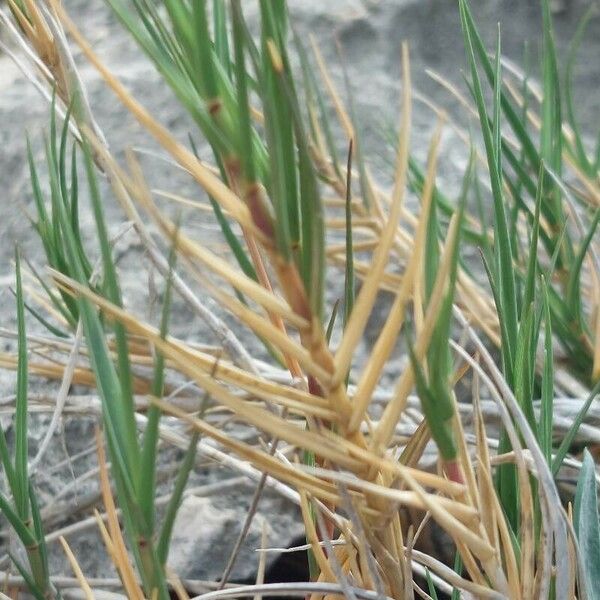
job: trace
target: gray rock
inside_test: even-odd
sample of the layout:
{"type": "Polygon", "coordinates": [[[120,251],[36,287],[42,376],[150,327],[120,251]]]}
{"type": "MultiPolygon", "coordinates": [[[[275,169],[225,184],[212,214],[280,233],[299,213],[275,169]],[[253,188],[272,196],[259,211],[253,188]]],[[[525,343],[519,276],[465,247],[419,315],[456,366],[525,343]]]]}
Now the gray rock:
{"type": "MultiPolygon", "coordinates": [[[[207,498],[191,496],[185,499],[178,514],[174,530],[172,550],[169,559],[169,566],[183,578],[216,580],[220,578],[227,563],[242,525],[244,513],[248,506],[248,489],[207,498]]],[[[245,580],[252,577],[257,568],[259,557],[257,550],[261,548],[263,525],[266,529],[267,547],[278,547],[283,542],[288,544],[303,533],[299,511],[273,494],[266,492],[262,500],[250,530],[229,580],[245,580]]],[[[269,553],[268,558],[270,563],[276,555],[269,553]]]]}

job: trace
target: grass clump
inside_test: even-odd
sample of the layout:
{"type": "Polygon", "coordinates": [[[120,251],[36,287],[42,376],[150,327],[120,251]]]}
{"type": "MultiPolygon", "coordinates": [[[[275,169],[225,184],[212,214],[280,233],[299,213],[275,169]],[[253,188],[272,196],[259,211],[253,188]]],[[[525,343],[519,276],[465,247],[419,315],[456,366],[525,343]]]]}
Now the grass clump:
{"type": "MultiPolygon", "coordinates": [[[[391,192],[376,186],[351,118],[315,45],[312,55],[294,34],[299,75],[291,67],[289,40],[294,33],[285,2],[258,1],[260,32],[252,34],[240,2],[106,0],[171,89],[197,128],[186,142],[179,141],[139,103],[101,61],[59,2],[8,1],[17,26],[11,30],[43,74],[35,83],[52,94],[52,113],[45,157],[50,193],[47,203],[32,151],[28,158],[37,215],[34,221],[49,267],[46,275],[33,271],[30,311],[62,345],[47,342],[53,362],[28,366],[20,262],[17,258],[18,356],[3,361],[18,368],[15,460],[1,436],[2,461],[13,500],[1,495],[3,512],[28,551],[30,570],[18,563],[27,587],[42,598],[59,596],[48,571],[42,521],[27,470],[27,371],[87,385],[97,394],[102,433],[97,442],[101,494],[108,524],[97,523],[128,598],[186,597],[185,586],[167,567],[173,525],[198,449],[259,480],[239,541],[246,535],[268,476],[300,508],[310,549],[311,581],[284,587],[291,594],[408,598],[425,594],[416,577],[422,576],[431,596],[468,594],[488,598],[565,598],[593,593],[595,551],[582,560],[581,547],[595,548],[595,482],[589,454],[578,464],[573,445],[598,390],[598,277],[595,253],[597,165],[577,127],[569,88],[564,119],[550,12],[544,1],[542,85],[537,97],[528,75],[521,78],[521,93],[504,71],[499,34],[494,58],[488,56],[467,1],[459,1],[473,106],[465,102],[483,137],[483,155],[477,140],[465,139],[469,162],[457,202],[435,184],[443,122],[440,114],[424,169],[411,155],[412,90],[408,47],[402,46],[402,106],[391,192]],[[66,38],[76,45],[120,101],[207,197],[205,205],[150,187],[136,152],[127,150],[125,164],[116,159],[93,117],[66,38]],[[104,177],[166,286],[160,323],[154,327],[125,305],[97,177],[104,177]],[[229,249],[224,258],[157,203],[159,195],[211,210],[229,249]],[[179,294],[220,343],[218,353],[168,334],[172,294],[179,294]],[[161,520],[156,507],[161,444],[170,442],[186,452],[161,520]],[[452,544],[454,568],[415,545],[431,518],[452,544]],[[237,334],[203,304],[197,290],[212,298],[263,346],[268,362],[256,359],[237,334]],[[381,291],[392,292],[393,301],[368,356],[361,354],[361,344],[381,291]],[[581,466],[573,524],[558,495],[562,465],[581,466]],[[263,445],[241,441],[207,417],[207,409],[236,419],[263,435],[263,445]],[[81,170],[95,225],[95,248],[83,241],[80,223],[81,170]],[[568,408],[566,423],[554,419],[558,390],[587,389],[589,398],[568,408]],[[387,366],[397,361],[397,341],[407,342],[409,359],[388,391],[380,387],[387,366]],[[480,249],[490,289],[481,285],[463,257],[474,242],[480,249]],[[471,403],[457,403],[455,387],[468,374],[473,384],[471,403]],[[338,302],[330,303],[326,290],[340,267],[344,274],[338,302]],[[174,401],[168,378],[183,377],[186,403],[174,401]],[[213,164],[201,160],[195,144],[199,135],[212,150],[213,164]],[[341,165],[336,133],[346,137],[348,161],[341,165]],[[82,342],[82,357],[65,359],[65,347],[82,342]],[[409,210],[406,199],[409,188],[420,198],[418,208],[409,210]],[[419,424],[403,435],[413,411],[419,410],[419,424]],[[435,447],[435,466],[427,470],[425,457],[435,447]],[[416,523],[407,521],[405,509],[423,514],[416,523]],[[339,122],[327,116],[330,103],[339,122]],[[200,439],[210,436],[220,450],[200,439]],[[63,116],[60,136],[55,114],[63,116]],[[488,225],[486,203],[494,209],[488,225]]],[[[73,554],[67,551],[80,586],[88,596],[93,593],[73,554]]],[[[230,593],[244,595],[275,589],[256,586],[230,593]]],[[[219,586],[224,586],[237,556],[235,549],[219,586]]]]}

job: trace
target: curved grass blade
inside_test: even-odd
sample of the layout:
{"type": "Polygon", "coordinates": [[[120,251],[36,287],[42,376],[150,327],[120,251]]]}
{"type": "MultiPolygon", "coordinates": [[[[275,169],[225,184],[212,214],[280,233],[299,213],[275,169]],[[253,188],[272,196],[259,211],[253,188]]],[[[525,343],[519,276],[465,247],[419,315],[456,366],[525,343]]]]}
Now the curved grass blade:
{"type": "Polygon", "coordinates": [[[578,431],[585,418],[592,403],[600,391],[600,379],[593,387],[585,402],[579,410],[568,431],[565,435],[560,445],[555,454],[552,464],[552,473],[556,476],[561,467],[565,457],[568,453],[578,431]]]}
{"type": "Polygon", "coordinates": [[[585,584],[587,588],[587,597],[591,600],[598,600],[600,593],[600,525],[599,519],[595,462],[589,451],[585,448],[582,465],[575,494],[574,513],[574,525],[578,540],[585,570],[585,584]]]}

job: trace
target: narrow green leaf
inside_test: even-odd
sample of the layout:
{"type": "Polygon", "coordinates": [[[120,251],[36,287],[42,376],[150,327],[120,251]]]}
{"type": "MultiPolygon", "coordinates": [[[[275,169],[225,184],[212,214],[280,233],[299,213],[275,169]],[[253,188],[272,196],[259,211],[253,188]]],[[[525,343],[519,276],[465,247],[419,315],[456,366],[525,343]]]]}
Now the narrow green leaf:
{"type": "Polygon", "coordinates": [[[26,546],[35,544],[36,540],[32,533],[21,519],[6,497],[0,492],[0,511],[6,518],[23,544],[26,546]]]}
{"type": "Polygon", "coordinates": [[[533,302],[527,308],[520,324],[514,370],[515,374],[514,381],[514,389],[515,395],[534,433],[537,434],[537,424],[534,413],[533,404],[533,386],[535,378],[535,372],[537,344],[534,333],[535,318],[533,302]]]}
{"type": "Polygon", "coordinates": [[[15,487],[13,491],[16,510],[21,520],[27,522],[29,518],[29,488],[28,465],[28,363],[24,305],[22,284],[20,255],[19,251],[15,249],[16,291],[18,348],[17,385],[15,420],[15,487]]]}
{"type": "Polygon", "coordinates": [[[538,426],[540,446],[546,457],[549,466],[552,460],[553,411],[554,389],[554,361],[552,339],[552,320],[550,312],[550,304],[547,285],[544,276],[542,280],[544,319],[544,363],[542,377],[541,404],[539,426],[538,426]]]}
{"type": "Polygon", "coordinates": [[[353,145],[352,140],[350,140],[348,152],[347,166],[345,214],[346,224],[346,245],[344,291],[344,306],[343,323],[344,329],[348,322],[353,308],[355,295],[354,256],[353,250],[352,217],[352,161],[353,145]]]}
{"type": "Polygon", "coordinates": [[[566,105],[567,118],[574,135],[574,141],[575,157],[580,165],[588,175],[593,177],[597,170],[590,162],[584,147],[581,131],[575,112],[573,97],[573,91],[575,87],[573,73],[578,51],[589,23],[594,12],[594,6],[590,6],[581,19],[571,42],[566,65],[564,93],[566,105]]]}
{"type": "Polygon", "coordinates": [[[46,319],[35,309],[28,303],[24,301],[24,306],[27,311],[41,324],[51,333],[56,336],[62,338],[68,338],[69,336],[67,333],[56,327],[46,319]]]}
{"type": "MultiPolygon", "coordinates": [[[[159,429],[161,410],[153,404],[148,411],[148,420],[142,443],[140,476],[139,481],[139,497],[140,507],[145,517],[147,525],[150,531],[154,533],[157,454],[159,439],[159,429]]],[[[176,259],[177,237],[177,231],[169,255],[169,273],[167,279],[160,326],[160,335],[163,340],[167,338],[172,296],[172,279],[176,259]]],[[[154,372],[151,390],[152,397],[162,398],[164,391],[165,361],[163,353],[157,352],[155,357],[154,372]]]]}
{"type": "Polygon", "coordinates": [[[248,77],[245,64],[244,20],[240,0],[233,0],[232,5],[233,32],[235,61],[235,72],[236,78],[239,127],[239,155],[247,182],[254,183],[256,179],[256,174],[253,153],[252,135],[247,81],[248,77]]]}
{"type": "Polygon", "coordinates": [[[311,65],[305,48],[301,41],[300,37],[296,30],[293,30],[293,39],[300,61],[303,78],[304,87],[309,103],[314,97],[318,110],[318,118],[320,126],[323,132],[328,153],[334,170],[337,176],[342,180],[342,174],[340,169],[337,149],[329,120],[328,113],[323,94],[318,84],[315,76],[314,69],[311,65]]]}
{"type": "Polygon", "coordinates": [[[596,600],[600,598],[600,525],[599,521],[596,476],[596,468],[592,454],[585,448],[582,466],[579,477],[575,496],[574,513],[574,525],[578,540],[580,556],[584,566],[587,591],[587,599],[596,600]]]}
{"type": "Polygon", "coordinates": [[[534,303],[535,297],[535,285],[537,278],[538,248],[538,243],[540,226],[540,216],[542,197],[544,186],[544,169],[542,164],[540,171],[538,182],[538,191],[536,196],[536,200],[531,239],[528,252],[529,258],[525,280],[525,288],[523,296],[522,311],[528,310],[529,306],[534,303]]]}
{"type": "Polygon", "coordinates": [[[35,581],[30,573],[20,562],[10,551],[7,553],[11,561],[15,566],[27,586],[28,591],[38,600],[47,600],[42,590],[40,590],[35,581]]]}
{"type": "Polygon", "coordinates": [[[436,443],[441,456],[446,461],[450,461],[455,459],[457,454],[457,450],[452,428],[448,426],[446,420],[449,415],[441,413],[440,404],[446,406],[446,402],[441,402],[442,399],[435,396],[432,392],[427,382],[426,376],[420,363],[417,359],[412,345],[410,342],[408,347],[411,363],[415,377],[415,381],[417,393],[421,402],[422,409],[432,436],[436,443]]]}
{"type": "Polygon", "coordinates": [[[573,263],[570,267],[569,279],[567,284],[566,297],[567,306],[569,307],[572,321],[571,327],[577,327],[577,333],[584,331],[584,323],[581,288],[581,274],[584,261],[597,228],[600,221],[600,209],[597,209],[588,231],[585,237],[582,241],[578,252],[573,263]]]}
{"type": "Polygon", "coordinates": [[[585,418],[590,407],[600,390],[600,379],[593,387],[588,397],[578,412],[569,429],[565,435],[554,457],[552,464],[552,471],[555,476],[560,469],[564,459],[568,453],[578,431],[585,418]]]}
{"type": "MultiPolygon", "coordinates": [[[[177,476],[174,489],[168,504],[157,544],[157,555],[164,566],[168,557],[169,549],[175,518],[180,506],[189,475],[195,462],[197,447],[200,440],[200,432],[194,431],[190,438],[190,442],[177,476]]],[[[206,394],[202,401],[199,413],[198,418],[203,419],[208,404],[209,398],[206,394]]]]}
{"type": "MultiPolygon", "coordinates": [[[[324,212],[320,196],[319,188],[311,156],[308,139],[303,124],[298,100],[284,49],[280,47],[281,55],[281,65],[273,70],[280,95],[281,101],[285,101],[292,125],[297,147],[299,195],[296,201],[294,195],[287,201],[291,203],[299,202],[290,215],[290,224],[294,225],[295,219],[299,219],[299,251],[296,255],[305,289],[307,290],[313,313],[323,319],[323,307],[325,260],[325,243],[324,212]]],[[[296,168],[294,164],[293,168],[295,176],[296,168]]]]}
{"type": "MultiPolygon", "coordinates": [[[[457,575],[462,576],[463,567],[462,562],[461,556],[459,552],[455,552],[455,557],[453,570],[457,575]]],[[[453,587],[451,598],[451,600],[460,600],[460,591],[457,587],[453,587]]]]}
{"type": "Polygon", "coordinates": [[[182,463],[179,469],[174,489],[167,508],[157,545],[157,554],[162,564],[166,564],[168,557],[173,528],[176,516],[180,506],[187,481],[194,464],[197,446],[200,437],[198,432],[194,432],[190,438],[190,442],[182,463]]]}
{"type": "MultiPolygon", "coordinates": [[[[125,435],[120,441],[125,451],[126,462],[130,469],[129,474],[134,480],[139,473],[140,461],[140,452],[137,440],[137,428],[135,420],[135,408],[133,398],[133,387],[127,335],[125,328],[121,323],[115,323],[114,327],[117,350],[119,396],[114,397],[120,401],[114,404],[118,412],[112,416],[120,421],[120,427],[125,435]]],[[[123,305],[115,267],[112,256],[111,248],[93,163],[89,148],[84,144],[84,159],[90,195],[102,257],[104,270],[104,280],[109,300],[118,306],[123,305]]]]}
{"type": "Polygon", "coordinates": [[[493,124],[492,128],[493,138],[493,145],[496,158],[496,169],[498,174],[502,173],[502,150],[502,139],[500,119],[501,113],[501,93],[502,85],[501,62],[501,33],[500,24],[498,24],[497,31],[497,40],[495,70],[495,76],[493,114],[493,124]]]}
{"type": "MultiPolygon", "coordinates": [[[[75,321],[74,316],[69,309],[62,301],[60,297],[50,288],[43,278],[38,272],[32,263],[25,257],[23,257],[27,265],[39,283],[54,307],[58,310],[68,323],[72,330],[74,330],[77,322],[75,321]]],[[[76,303],[74,308],[77,308],[76,303]]]]}
{"type": "Polygon", "coordinates": [[[261,38],[262,63],[264,76],[262,95],[265,119],[265,126],[270,158],[271,184],[270,189],[276,216],[276,239],[279,252],[286,261],[292,259],[292,250],[300,246],[300,223],[298,189],[294,136],[290,106],[285,94],[281,80],[286,76],[287,70],[281,30],[275,3],[265,0],[261,0],[260,4],[262,25],[261,38]],[[278,56],[271,55],[274,50],[278,56]]]}
{"type": "Polygon", "coordinates": [[[432,599],[433,600],[438,600],[437,592],[431,576],[430,572],[428,568],[426,568],[426,579],[428,587],[429,594],[432,599]]]}
{"type": "MultiPolygon", "coordinates": [[[[503,348],[503,352],[510,351],[514,354],[516,343],[518,326],[513,255],[506,218],[502,188],[501,172],[498,168],[498,159],[496,153],[494,140],[489,125],[483,94],[475,60],[472,36],[472,29],[469,23],[469,15],[466,0],[460,0],[461,21],[467,49],[468,61],[470,65],[473,88],[479,116],[486,152],[492,190],[494,211],[494,224],[495,242],[498,266],[498,297],[500,301],[499,311],[505,320],[508,348],[503,348]]],[[[499,87],[501,83],[500,73],[496,72],[495,99],[500,94],[499,87]]],[[[495,114],[494,123],[499,119],[498,115],[501,99],[495,106],[495,114]]]]}
{"type": "Polygon", "coordinates": [[[214,45],[215,49],[215,53],[220,63],[230,77],[231,62],[230,56],[226,14],[226,3],[222,0],[213,0],[214,45]]]}
{"type": "Polygon", "coordinates": [[[340,299],[337,299],[334,304],[330,318],[327,326],[325,338],[328,344],[330,343],[337,316],[338,311],[340,303],[340,299]]]}
{"type": "MultiPolygon", "coordinates": [[[[463,36],[467,32],[470,40],[469,44],[473,50],[473,60],[476,53],[480,61],[490,85],[495,86],[496,85],[494,68],[490,60],[486,49],[482,39],[478,31],[467,0],[461,0],[459,5],[461,10],[461,21],[463,25],[463,36]]],[[[507,95],[501,90],[501,104],[502,110],[508,122],[519,141],[522,145],[528,160],[533,168],[537,171],[539,168],[540,157],[533,141],[529,135],[519,115],[513,107],[507,95]]]]}
{"type": "Polygon", "coordinates": [[[0,458],[5,474],[8,486],[13,495],[17,484],[14,469],[9,451],[5,433],[2,427],[0,427],[0,458]]]}
{"type": "Polygon", "coordinates": [[[31,508],[33,531],[37,541],[37,552],[40,562],[40,573],[34,573],[34,576],[38,582],[40,587],[46,590],[51,589],[50,576],[48,561],[47,549],[42,519],[39,507],[37,496],[30,480],[29,491],[29,499],[31,508]]]}
{"type": "Polygon", "coordinates": [[[192,11],[194,27],[194,32],[193,36],[195,53],[195,67],[203,81],[203,93],[207,99],[212,100],[217,98],[219,94],[213,60],[213,51],[208,26],[208,21],[206,11],[206,0],[196,0],[192,5],[192,11]]]}

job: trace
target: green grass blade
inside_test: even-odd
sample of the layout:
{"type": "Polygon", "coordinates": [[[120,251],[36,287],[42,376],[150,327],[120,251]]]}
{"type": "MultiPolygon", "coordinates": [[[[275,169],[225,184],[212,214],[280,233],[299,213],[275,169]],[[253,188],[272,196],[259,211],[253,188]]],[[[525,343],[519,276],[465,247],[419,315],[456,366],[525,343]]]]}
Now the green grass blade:
{"type": "Polygon", "coordinates": [[[534,433],[537,434],[537,423],[535,417],[533,406],[533,387],[535,379],[536,354],[537,346],[537,339],[535,335],[535,316],[533,302],[526,309],[521,321],[518,338],[514,369],[515,375],[514,389],[515,395],[534,433]]]}
{"type": "MultiPolygon", "coordinates": [[[[159,427],[161,411],[157,406],[152,405],[148,411],[148,420],[142,443],[141,462],[139,489],[140,507],[145,516],[148,527],[153,533],[155,518],[155,500],[157,453],[159,438],[159,427]]],[[[172,298],[172,277],[176,258],[177,232],[169,256],[169,273],[167,279],[160,328],[160,335],[163,340],[167,337],[172,298]]],[[[158,352],[155,358],[154,373],[151,390],[152,395],[157,398],[162,398],[164,391],[165,363],[164,355],[158,352]]]]}
{"type": "Polygon", "coordinates": [[[577,414],[570,427],[563,439],[554,457],[552,464],[552,471],[555,476],[560,469],[563,461],[569,451],[575,437],[580,427],[583,422],[592,403],[600,391],[600,379],[593,387],[588,397],[577,414]]]}
{"type": "Polygon", "coordinates": [[[199,77],[203,79],[203,91],[205,98],[211,100],[215,99],[219,96],[219,92],[213,60],[213,49],[209,32],[205,0],[198,0],[192,3],[192,12],[194,27],[193,41],[194,39],[195,60],[194,64],[199,77]]]}
{"type": "Polygon", "coordinates": [[[73,105],[71,102],[67,108],[61,132],[59,147],[59,151],[58,170],[60,178],[60,189],[63,201],[68,202],[69,195],[68,188],[68,182],[66,176],[66,165],[67,145],[69,130],[69,122],[73,105]]]}
{"type": "Polygon", "coordinates": [[[447,419],[452,416],[452,412],[443,411],[447,406],[447,402],[444,402],[442,398],[436,397],[427,381],[426,375],[420,363],[416,357],[412,343],[409,343],[408,347],[411,363],[415,377],[415,382],[417,393],[421,402],[422,409],[432,436],[435,441],[441,456],[444,461],[450,461],[455,459],[457,455],[457,450],[452,428],[448,426],[447,419]]]}
{"type": "Polygon", "coordinates": [[[585,448],[582,466],[579,477],[575,495],[574,512],[574,527],[577,535],[581,557],[584,566],[587,597],[593,600],[600,598],[600,530],[596,477],[596,470],[594,460],[589,451],[585,448]]]}
{"type": "Polygon", "coordinates": [[[0,511],[5,517],[21,541],[26,546],[31,545],[31,546],[35,545],[37,541],[30,530],[21,519],[4,494],[0,493],[0,511]]]}
{"type": "MultiPolygon", "coordinates": [[[[488,81],[492,87],[496,85],[494,68],[490,60],[482,39],[478,31],[467,0],[460,0],[461,16],[461,21],[463,24],[463,35],[466,30],[471,41],[470,45],[473,49],[473,59],[476,54],[481,63],[488,81]]],[[[505,93],[501,90],[501,107],[507,121],[521,144],[529,162],[536,172],[539,168],[540,157],[535,145],[522,121],[520,116],[511,104],[509,99],[505,93]]]]}
{"type": "MultiPolygon", "coordinates": [[[[67,257],[67,252],[65,247],[64,236],[61,226],[60,215],[61,211],[68,212],[66,206],[60,196],[59,175],[57,162],[54,159],[55,153],[52,149],[53,143],[47,141],[46,146],[46,157],[48,169],[50,188],[50,195],[52,214],[50,227],[51,231],[48,236],[48,244],[51,248],[51,254],[55,261],[50,263],[52,267],[67,275],[71,275],[67,257]]],[[[78,313],[77,302],[65,292],[60,292],[63,301],[67,307],[68,311],[75,317],[78,313]]],[[[75,233],[73,233],[74,239],[78,253],[79,253],[79,247],[75,233]]]]}
{"type": "MultiPolygon", "coordinates": [[[[287,164],[286,172],[293,173],[293,179],[288,182],[290,196],[286,202],[290,208],[288,214],[293,244],[295,239],[293,235],[298,235],[299,251],[297,259],[304,286],[308,293],[313,313],[323,319],[323,300],[325,263],[324,214],[317,180],[311,156],[308,139],[304,128],[298,100],[291,75],[284,46],[280,46],[277,50],[280,58],[276,58],[271,54],[271,68],[280,100],[278,109],[281,115],[287,114],[291,122],[297,147],[297,179],[299,186],[297,193],[294,189],[296,178],[296,160],[288,155],[286,162],[291,160],[293,164],[287,164]],[[300,229],[294,234],[297,225],[300,229]]],[[[285,21],[285,16],[272,14],[269,16],[266,10],[262,18],[272,21],[285,21]]],[[[283,39],[283,31],[270,31],[273,35],[269,40],[283,39]]],[[[269,41],[263,41],[266,51],[272,51],[272,46],[268,48],[269,41]]],[[[293,139],[289,140],[293,149],[293,139]]]]}
{"type": "Polygon", "coordinates": [[[37,496],[30,481],[29,490],[29,498],[30,502],[33,528],[34,534],[37,539],[37,547],[35,550],[39,559],[39,565],[38,572],[34,576],[40,587],[49,591],[52,587],[50,581],[47,549],[41,513],[39,507],[37,496]]]}
{"type": "Polygon", "coordinates": [[[165,564],[168,556],[171,539],[176,516],[182,501],[183,493],[195,461],[196,451],[200,436],[198,432],[194,432],[191,437],[190,442],[182,463],[179,469],[173,492],[169,501],[160,533],[157,544],[157,554],[161,564],[165,564]]]}
{"type": "Polygon", "coordinates": [[[351,140],[349,146],[347,164],[346,195],[345,209],[346,229],[346,258],[344,286],[344,303],[343,326],[345,327],[349,319],[353,308],[355,295],[354,255],[353,250],[352,217],[352,158],[353,146],[351,140]]]}
{"type": "MultiPolygon", "coordinates": [[[[31,145],[29,138],[27,138],[27,154],[29,169],[29,176],[39,221],[45,224],[49,223],[49,218],[43,199],[43,195],[39,181],[39,179],[36,168],[31,145]]],[[[43,243],[46,240],[42,240],[43,243]]]]}
{"type": "Polygon", "coordinates": [[[17,316],[18,350],[17,383],[15,420],[15,489],[13,490],[15,506],[19,517],[26,523],[29,518],[29,488],[28,465],[28,367],[27,342],[25,328],[25,316],[21,272],[20,252],[16,249],[15,253],[16,273],[16,294],[17,316]]]}
{"type": "Polygon", "coordinates": [[[502,86],[501,63],[501,33],[500,26],[498,23],[497,34],[496,59],[495,66],[495,79],[493,105],[493,121],[492,128],[494,152],[496,156],[496,169],[498,174],[502,174],[502,145],[501,122],[501,96],[502,86]]]}
{"type": "Polygon", "coordinates": [[[69,337],[67,333],[56,327],[46,319],[35,309],[28,303],[24,301],[24,306],[28,313],[29,313],[43,326],[51,333],[56,336],[65,339],[69,337]]]}
{"type": "Polygon", "coordinates": [[[10,454],[4,430],[0,426],[0,457],[9,489],[13,495],[17,484],[14,468],[10,454]]]}
{"type": "MultiPolygon", "coordinates": [[[[460,576],[462,576],[463,565],[461,556],[459,552],[456,552],[455,557],[453,569],[455,573],[456,573],[460,576]]],[[[453,587],[451,598],[451,600],[460,600],[460,591],[457,587],[453,587]]]]}
{"type": "Polygon", "coordinates": [[[231,228],[219,204],[212,198],[212,197],[208,197],[224,237],[238,264],[245,275],[254,280],[258,281],[256,272],[248,256],[237,237],[231,228]]]}
{"type": "Polygon", "coordinates": [[[278,14],[273,3],[265,0],[261,0],[260,4],[262,25],[261,39],[262,51],[262,67],[264,76],[262,95],[265,118],[265,126],[269,151],[271,179],[270,190],[276,217],[276,238],[278,251],[286,261],[292,259],[292,249],[300,246],[300,220],[294,135],[289,105],[280,81],[286,70],[285,60],[283,50],[282,33],[278,27],[278,14]],[[272,51],[276,52],[278,56],[272,56],[272,51]]]}
{"type": "Polygon", "coordinates": [[[552,169],[560,175],[562,160],[562,121],[560,91],[556,52],[551,14],[548,0],[542,0],[543,34],[543,49],[542,53],[543,65],[543,86],[542,119],[540,135],[541,156],[552,169]]]}
{"type": "Polygon", "coordinates": [[[584,320],[582,303],[581,282],[581,274],[585,258],[599,223],[600,219],[600,209],[597,209],[588,231],[585,237],[582,241],[579,250],[571,267],[566,293],[566,301],[573,323],[580,332],[584,331],[584,320]]]}
{"type": "Polygon", "coordinates": [[[313,97],[318,109],[318,120],[324,136],[327,150],[335,173],[342,180],[342,175],[339,164],[338,154],[334,138],[330,124],[326,105],[322,92],[315,77],[314,70],[309,61],[308,55],[297,31],[293,30],[293,37],[294,43],[300,62],[302,71],[304,87],[308,103],[313,97]]]}
{"type": "Polygon", "coordinates": [[[540,446],[550,466],[552,459],[553,410],[554,390],[554,361],[552,339],[552,318],[550,312],[550,304],[546,280],[542,277],[544,324],[544,362],[542,380],[540,418],[538,428],[540,446]]]}
{"type": "MultiPolygon", "coordinates": [[[[140,461],[140,452],[137,440],[137,428],[135,420],[135,408],[133,398],[133,388],[127,334],[123,324],[115,323],[114,327],[117,349],[118,376],[120,393],[117,397],[120,401],[118,414],[114,415],[120,422],[125,435],[121,442],[126,451],[125,455],[126,461],[130,469],[130,475],[134,480],[139,473],[140,461]]],[[[84,144],[84,158],[89,190],[103,263],[104,271],[104,280],[109,300],[118,306],[122,306],[122,300],[117,278],[116,269],[114,264],[99,191],[90,150],[84,144]]]]}
{"type": "MultiPolygon", "coordinates": [[[[498,259],[498,296],[501,304],[497,308],[501,319],[505,320],[508,346],[506,350],[510,350],[514,354],[516,344],[518,327],[514,269],[513,264],[513,255],[504,206],[504,199],[502,189],[501,172],[498,168],[498,161],[499,149],[490,129],[480,81],[476,66],[471,27],[469,26],[467,4],[465,0],[460,0],[461,18],[471,73],[473,86],[486,152],[493,198],[495,243],[498,259]]],[[[500,73],[496,72],[495,98],[498,99],[500,80],[500,73]]],[[[500,101],[495,104],[495,112],[494,123],[499,119],[500,101]]],[[[499,71],[499,60],[496,67],[499,71]]]]}
{"type": "Polygon", "coordinates": [[[48,600],[42,590],[40,590],[31,574],[30,573],[11,552],[7,552],[8,555],[11,561],[15,566],[27,586],[28,591],[38,600],[48,600]]]}
{"type": "Polygon", "coordinates": [[[330,343],[334,328],[340,304],[340,299],[337,299],[334,304],[328,324],[326,330],[325,338],[328,344],[330,343]]]}
{"type": "MultiPolygon", "coordinates": [[[[137,433],[134,428],[133,439],[126,423],[128,419],[133,420],[133,414],[123,416],[123,406],[126,402],[122,400],[123,389],[109,350],[98,313],[87,299],[80,297],[77,301],[90,354],[90,363],[95,376],[97,390],[102,400],[103,411],[108,441],[111,448],[120,448],[121,443],[128,448],[134,447],[139,452],[136,440],[137,433]]],[[[79,257],[76,240],[71,228],[68,214],[65,206],[60,204],[58,217],[64,235],[65,247],[68,254],[70,275],[82,285],[87,285],[87,280],[79,257]]],[[[113,452],[111,457],[115,471],[123,471],[124,486],[130,498],[134,498],[134,487],[132,481],[131,456],[126,456],[126,452],[113,452]]],[[[140,471],[134,470],[135,475],[140,471]]]]}
{"type": "Polygon", "coordinates": [[[44,280],[44,279],[38,272],[32,263],[25,257],[23,257],[27,265],[39,283],[54,307],[56,308],[65,319],[72,330],[74,330],[77,323],[73,315],[68,308],[57,295],[48,285],[44,280]]]}
{"type": "Polygon", "coordinates": [[[573,72],[575,65],[578,51],[589,23],[594,11],[594,7],[590,6],[581,19],[570,45],[566,66],[564,93],[567,118],[574,135],[574,154],[579,164],[589,176],[594,176],[596,171],[589,160],[583,144],[583,139],[575,111],[573,99],[574,79],[573,72]]]}
{"type": "Polygon", "coordinates": [[[231,62],[227,26],[226,3],[222,0],[213,0],[214,45],[215,49],[215,53],[220,63],[227,73],[230,78],[231,62]]]}
{"type": "Polygon", "coordinates": [[[135,17],[125,6],[121,0],[107,0],[113,11],[138,44],[153,62],[159,72],[198,125],[209,143],[223,153],[231,153],[232,147],[231,142],[214,121],[203,100],[206,96],[203,83],[197,79],[201,72],[186,63],[178,43],[168,31],[159,29],[163,26],[160,18],[157,14],[152,21],[146,16],[156,11],[151,2],[134,0],[138,14],[146,27],[140,27],[135,17]]]}
{"type": "Polygon", "coordinates": [[[428,587],[428,591],[430,596],[432,600],[438,600],[437,590],[436,589],[432,579],[431,576],[430,572],[428,568],[426,568],[426,579],[428,587]]]}
{"type": "Polygon", "coordinates": [[[535,300],[535,287],[537,279],[538,251],[538,245],[540,226],[540,215],[544,185],[544,169],[542,164],[538,181],[538,186],[531,238],[528,255],[528,264],[525,279],[525,286],[522,304],[522,310],[528,310],[535,300]]]}
{"type": "Polygon", "coordinates": [[[256,173],[253,153],[252,134],[249,99],[248,98],[248,77],[245,62],[244,20],[240,0],[233,0],[232,5],[233,37],[234,41],[235,65],[235,77],[237,89],[237,98],[239,129],[239,154],[246,180],[250,183],[254,183],[256,179],[256,173]]]}
{"type": "MultiPolygon", "coordinates": [[[[502,344],[503,349],[502,353],[503,369],[505,374],[510,381],[514,380],[513,373],[514,365],[514,361],[512,357],[512,350],[509,348],[508,333],[505,321],[501,318],[499,321],[502,344]]],[[[494,279],[491,267],[485,255],[481,253],[482,260],[490,286],[496,307],[500,306],[500,301],[499,292],[494,279]]]]}

